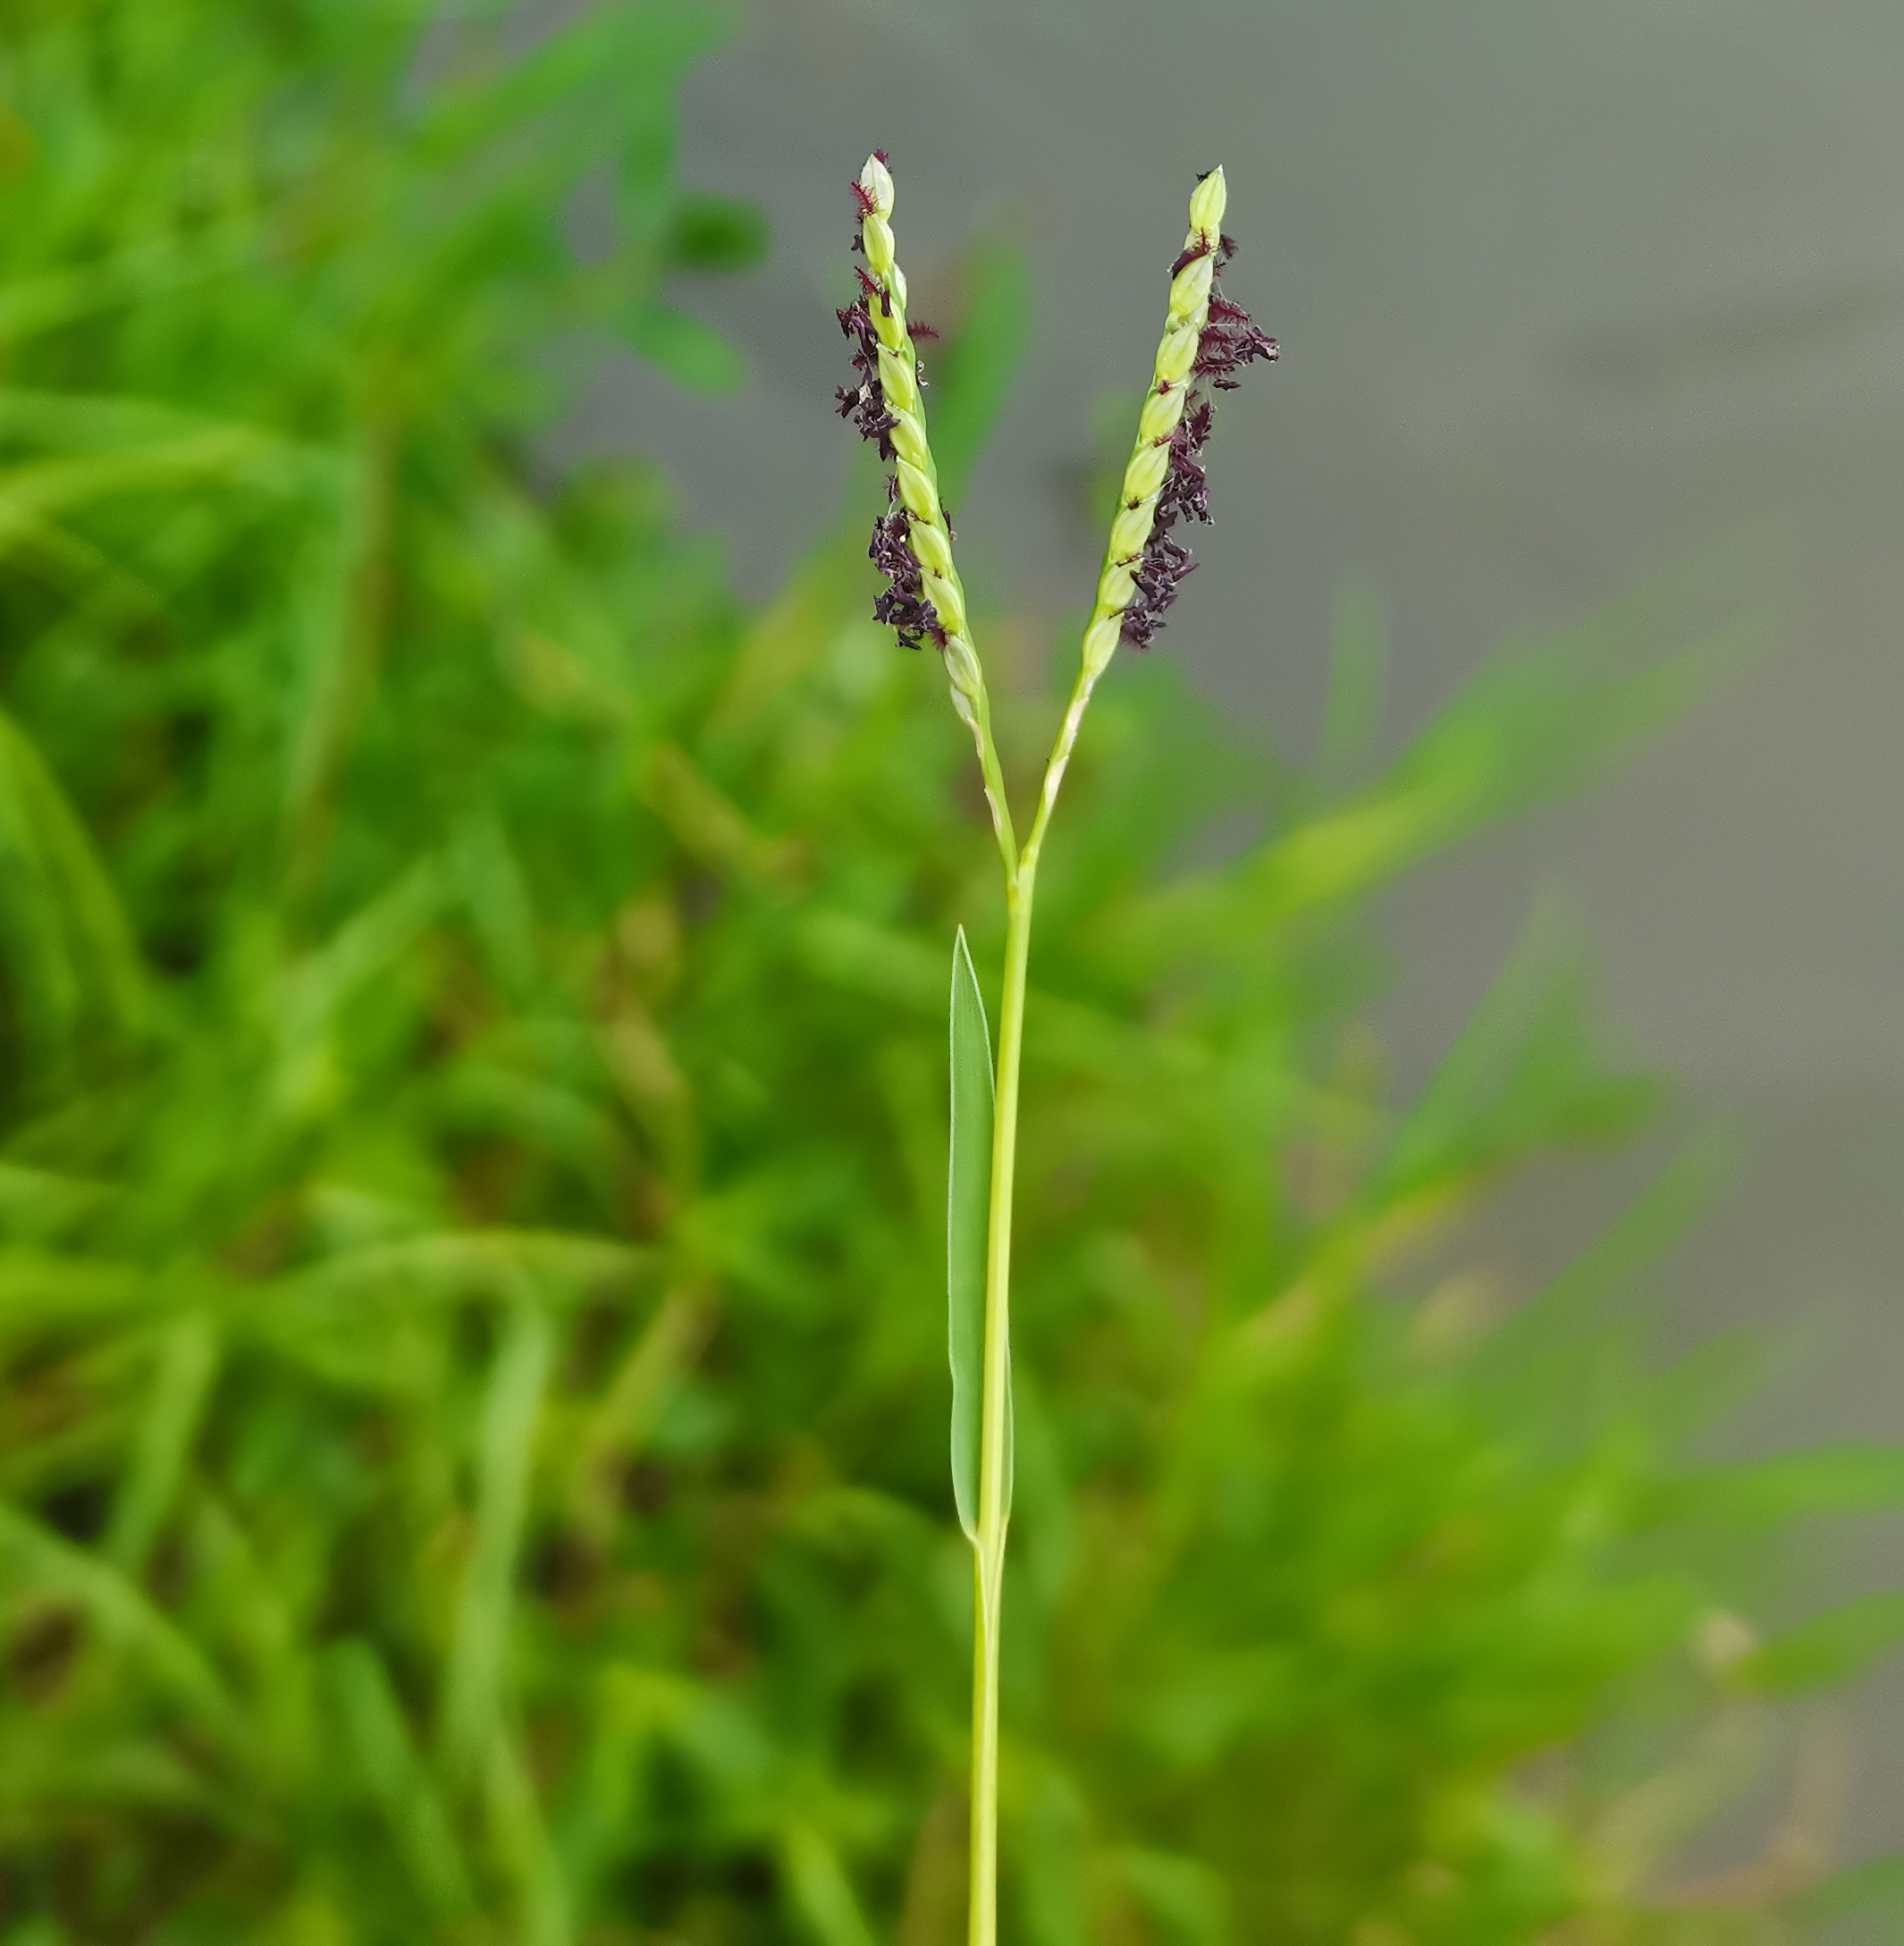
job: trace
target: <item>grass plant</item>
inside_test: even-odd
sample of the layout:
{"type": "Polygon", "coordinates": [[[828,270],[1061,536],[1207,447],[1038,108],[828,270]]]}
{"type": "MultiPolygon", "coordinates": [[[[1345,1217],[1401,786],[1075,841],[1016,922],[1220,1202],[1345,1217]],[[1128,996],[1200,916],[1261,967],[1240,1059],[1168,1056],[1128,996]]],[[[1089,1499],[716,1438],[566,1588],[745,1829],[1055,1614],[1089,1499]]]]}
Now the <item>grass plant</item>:
{"type": "Polygon", "coordinates": [[[973,1680],[968,1934],[972,1946],[992,1946],[997,1937],[997,1807],[1003,1575],[1015,1465],[1010,1350],[1011,1238],[1025,1003],[1038,868],[1047,831],[1091,697],[1121,641],[1148,648],[1192,561],[1170,531],[1178,520],[1211,518],[1201,454],[1213,419],[1207,387],[1234,389],[1240,369],[1278,352],[1238,305],[1216,294],[1215,274],[1235,249],[1223,228],[1227,188],[1221,166],[1200,178],[1189,208],[1189,232],[1172,269],[1166,324],[1118,493],[1094,601],[1082,639],[1079,671],[1042,775],[1034,817],[1022,847],[1015,838],[981,667],[974,647],[925,424],[918,356],[907,326],[906,288],[890,224],[896,191],[886,155],[874,152],[854,189],[860,210],[861,294],[838,317],[855,350],[859,385],[839,391],[840,409],[890,464],[889,511],[876,521],[870,555],[889,583],[873,611],[911,648],[931,639],[944,660],[956,710],[971,731],[1004,868],[1006,927],[995,1080],[983,1003],[962,928],[956,938],[949,1014],[951,1120],[948,1232],[948,1334],[953,1386],[951,1451],[955,1500],[973,1554],[973,1680]]]}
{"type": "MultiPolygon", "coordinates": [[[[752,611],[637,461],[552,480],[545,452],[596,355],[617,344],[693,384],[731,383],[738,361],[677,290],[758,258],[759,219],[676,180],[675,94],[714,25],[685,0],[599,0],[550,32],[370,0],[18,0],[0,21],[0,1936],[11,1946],[943,1946],[965,1930],[971,1546],[945,1519],[946,939],[965,922],[978,968],[1007,963],[967,735],[867,612],[878,579],[844,527],[752,611]],[[606,218],[577,252],[577,198],[606,218]]],[[[1119,658],[1069,767],[1063,838],[1038,861],[1039,956],[1026,970],[1016,1175],[1013,1623],[997,1658],[999,1932],[1024,1946],[1765,1942],[1885,1888],[1885,1876],[1676,1877],[1679,1840],[1745,1774],[1773,1698],[1851,1674],[1896,1637],[1895,1596],[1776,1625],[1764,1581],[1804,1517],[1896,1506],[1904,1459],[1888,1447],[1700,1462],[1701,1370],[1660,1369],[1630,1295],[1714,1173],[1698,1149],[1553,1287],[1496,1305],[1460,1218],[1529,1158],[1623,1139],[1656,1094],[1600,1049],[1575,957],[1537,926],[1425,1088],[1399,1099],[1371,1041],[1372,900],[1419,863],[1598,774],[1702,689],[1714,656],[1661,589],[1492,661],[1393,754],[1339,708],[1325,772],[1237,746],[1158,656],[1119,658]],[[1251,840],[1212,863],[1197,834],[1243,809],[1251,840]]],[[[1022,272],[991,254],[932,374],[939,464],[951,495],[1010,379],[1022,272]]],[[[1000,789],[1032,788],[1064,712],[995,654],[989,705],[1000,789]]],[[[1368,630],[1346,618],[1339,695],[1366,694],[1368,630]]]]}

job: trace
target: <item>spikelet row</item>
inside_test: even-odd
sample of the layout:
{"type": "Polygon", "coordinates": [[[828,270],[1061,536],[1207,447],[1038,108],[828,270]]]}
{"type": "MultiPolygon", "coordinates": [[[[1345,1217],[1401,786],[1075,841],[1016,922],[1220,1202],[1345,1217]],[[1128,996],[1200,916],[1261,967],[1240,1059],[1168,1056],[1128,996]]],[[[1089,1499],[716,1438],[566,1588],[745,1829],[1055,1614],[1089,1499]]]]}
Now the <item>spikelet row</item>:
{"type": "Polygon", "coordinates": [[[908,327],[906,280],[897,261],[891,222],[895,186],[883,152],[874,152],[854,188],[860,215],[860,295],[838,314],[843,332],[854,344],[853,363],[859,383],[838,391],[839,408],[893,468],[889,480],[889,510],[876,523],[869,553],[888,584],[875,605],[875,618],[894,626],[902,644],[916,648],[931,639],[943,653],[956,707],[973,725],[985,706],[982,676],[971,639],[965,599],[951,551],[952,532],[945,513],[925,425],[914,334],[928,335],[924,327],[908,327]]]}
{"type": "Polygon", "coordinates": [[[1253,361],[1275,361],[1279,349],[1219,287],[1218,278],[1237,248],[1222,229],[1227,187],[1220,166],[1201,179],[1190,203],[1190,226],[1182,252],[1174,263],[1166,323],[1122,484],[1082,654],[1086,680],[1093,683],[1121,643],[1148,648],[1192,561],[1171,531],[1180,520],[1208,522],[1211,518],[1201,454],[1214,421],[1209,390],[1234,390],[1240,372],[1253,361]]]}

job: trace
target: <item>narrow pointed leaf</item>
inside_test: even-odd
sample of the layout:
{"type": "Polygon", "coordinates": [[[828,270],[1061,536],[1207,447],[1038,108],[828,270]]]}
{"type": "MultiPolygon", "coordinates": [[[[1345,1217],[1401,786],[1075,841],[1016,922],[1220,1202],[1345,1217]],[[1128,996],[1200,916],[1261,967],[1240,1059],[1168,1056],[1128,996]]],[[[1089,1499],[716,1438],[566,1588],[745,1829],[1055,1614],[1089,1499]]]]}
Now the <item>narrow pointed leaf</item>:
{"type": "Polygon", "coordinates": [[[993,1116],[993,1075],[987,1018],[963,929],[955,940],[950,1000],[950,1091],[951,1111],[948,1232],[949,1352],[953,1383],[951,1457],[955,1496],[961,1524],[975,1541],[978,1527],[986,1269],[993,1116]]]}

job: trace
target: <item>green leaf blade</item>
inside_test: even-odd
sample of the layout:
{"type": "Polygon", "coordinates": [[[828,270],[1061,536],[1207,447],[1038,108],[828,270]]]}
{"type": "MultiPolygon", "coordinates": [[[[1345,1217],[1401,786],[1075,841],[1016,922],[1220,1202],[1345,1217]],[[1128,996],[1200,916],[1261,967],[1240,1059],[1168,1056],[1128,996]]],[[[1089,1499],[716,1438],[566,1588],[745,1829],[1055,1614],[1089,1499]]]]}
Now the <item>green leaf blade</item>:
{"type": "Polygon", "coordinates": [[[971,1540],[978,1537],[986,1284],[994,1097],[990,1045],[985,1010],[963,928],[955,939],[950,995],[950,1128],[948,1215],[948,1344],[953,1386],[951,1460],[955,1497],[961,1524],[971,1540]]]}
{"type": "Polygon", "coordinates": [[[666,234],[665,246],[670,261],[679,268],[706,272],[737,272],[756,268],[768,258],[771,235],[766,217],[755,203],[735,198],[702,194],[682,196],[676,203],[666,234]]]}
{"type": "Polygon", "coordinates": [[[746,366],[742,353],[719,332],[691,315],[658,303],[647,303],[634,310],[623,322],[623,335],[639,355],[687,390],[719,395],[735,392],[746,382],[746,366]]]}

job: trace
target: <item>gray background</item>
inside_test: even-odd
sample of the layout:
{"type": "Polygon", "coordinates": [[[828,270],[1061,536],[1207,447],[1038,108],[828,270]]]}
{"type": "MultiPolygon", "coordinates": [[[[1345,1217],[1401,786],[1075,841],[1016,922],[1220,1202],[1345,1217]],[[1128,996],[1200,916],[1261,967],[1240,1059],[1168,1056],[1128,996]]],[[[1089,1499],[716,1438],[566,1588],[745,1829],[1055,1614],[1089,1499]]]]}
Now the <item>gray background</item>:
{"type": "MultiPolygon", "coordinates": [[[[1681,1078],[1689,1101],[1731,1111],[1748,1138],[1738,1188],[1672,1266],[1669,1319],[1679,1335],[1731,1321],[1770,1327],[1784,1362],[1743,1437],[1894,1437],[1904,1394],[1904,8],[1894,0],[1442,0],[1433,7],[1339,0],[762,0],[738,37],[690,83],[683,123],[685,180],[758,199],[776,225],[771,265],[742,286],[682,293],[744,343],[754,376],[737,399],[686,401],[630,366],[608,369],[568,444],[641,447],[674,474],[689,521],[728,536],[736,581],[763,593],[836,510],[851,442],[831,412],[849,175],[875,142],[893,151],[902,247],[917,291],[976,233],[1014,235],[1035,253],[1040,327],[1007,425],[959,511],[963,566],[1054,621],[1085,595],[1099,543],[1069,513],[1095,400],[1143,383],[1192,173],[1223,160],[1243,253],[1228,282],[1284,344],[1285,360],[1227,405],[1214,456],[1220,521],[1161,648],[1291,754],[1311,745],[1331,602],[1351,577],[1377,590],[1392,627],[1391,738],[1405,734],[1500,636],[1573,619],[1741,522],[1782,565],[1778,647],[1602,790],[1418,876],[1390,912],[1403,969],[1389,1022],[1404,1081],[1431,1062],[1514,939],[1537,885],[1557,881],[1580,908],[1604,974],[1605,1008],[1630,1047],[1681,1078]]],[[[1528,1271],[1588,1233],[1635,1178],[1634,1164],[1531,1184],[1502,1217],[1493,1245],[1528,1271]]],[[[1902,1843],[1904,1683],[1882,1678],[1868,1693],[1844,1847],[1902,1843]]],[[[1898,1579],[1897,1543],[1865,1537],[1869,1578],[1898,1579]]]]}

